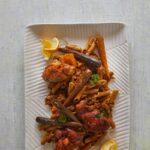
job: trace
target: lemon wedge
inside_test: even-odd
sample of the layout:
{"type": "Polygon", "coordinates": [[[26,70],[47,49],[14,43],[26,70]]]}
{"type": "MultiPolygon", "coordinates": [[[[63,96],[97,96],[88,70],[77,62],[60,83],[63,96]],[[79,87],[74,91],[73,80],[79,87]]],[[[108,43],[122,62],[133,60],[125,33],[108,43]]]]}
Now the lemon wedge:
{"type": "Polygon", "coordinates": [[[58,38],[55,37],[51,39],[46,39],[42,40],[42,46],[43,44],[42,53],[44,57],[46,61],[47,60],[52,56],[52,54],[58,49],[59,43],[59,42],[58,38]]]}
{"type": "Polygon", "coordinates": [[[102,146],[100,149],[101,150],[118,150],[118,146],[116,141],[111,139],[111,140],[106,141],[102,146]]]}
{"type": "Polygon", "coordinates": [[[43,50],[42,49],[42,53],[43,55],[45,60],[49,60],[49,58],[51,58],[53,54],[51,52],[47,52],[43,50]]]}

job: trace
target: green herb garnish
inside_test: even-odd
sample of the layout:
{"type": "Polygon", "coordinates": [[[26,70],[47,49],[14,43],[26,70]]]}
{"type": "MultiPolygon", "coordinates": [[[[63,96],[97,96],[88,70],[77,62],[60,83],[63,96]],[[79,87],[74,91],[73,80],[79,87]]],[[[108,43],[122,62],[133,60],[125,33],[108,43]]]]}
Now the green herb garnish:
{"type": "Polygon", "coordinates": [[[96,84],[99,79],[100,79],[98,74],[92,74],[92,75],[90,79],[90,83],[92,84],[96,84]]]}
{"type": "Polygon", "coordinates": [[[59,123],[66,123],[67,122],[67,118],[64,114],[60,114],[60,115],[57,120],[59,123]]]}
{"type": "Polygon", "coordinates": [[[99,112],[96,116],[98,118],[104,117],[108,117],[108,112],[103,108],[101,108],[100,107],[99,112]]]}
{"type": "Polygon", "coordinates": [[[100,107],[99,113],[100,111],[100,116],[103,117],[103,116],[107,117],[108,115],[107,111],[105,110],[107,109],[101,108],[100,107]]]}

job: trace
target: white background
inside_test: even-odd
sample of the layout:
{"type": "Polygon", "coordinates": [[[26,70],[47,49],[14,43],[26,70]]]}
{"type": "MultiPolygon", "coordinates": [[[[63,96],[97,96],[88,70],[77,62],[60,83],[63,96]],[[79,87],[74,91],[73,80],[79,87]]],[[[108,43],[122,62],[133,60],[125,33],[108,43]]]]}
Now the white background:
{"type": "Polygon", "coordinates": [[[128,25],[128,39],[130,46],[130,77],[131,99],[131,127],[130,150],[150,150],[150,78],[150,68],[149,64],[150,54],[150,0],[0,0],[0,150],[24,150],[24,82],[23,59],[24,30],[26,25],[34,23],[75,23],[119,21],[125,21],[128,25]]]}

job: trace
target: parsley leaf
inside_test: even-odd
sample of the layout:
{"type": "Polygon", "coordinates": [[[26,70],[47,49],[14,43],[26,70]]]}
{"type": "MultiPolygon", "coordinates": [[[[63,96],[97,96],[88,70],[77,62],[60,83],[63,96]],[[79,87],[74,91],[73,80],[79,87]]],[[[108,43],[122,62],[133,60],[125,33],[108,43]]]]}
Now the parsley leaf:
{"type": "Polygon", "coordinates": [[[104,117],[108,117],[108,112],[105,110],[107,109],[101,108],[100,107],[99,111],[98,115],[97,113],[95,117],[99,118],[104,117]]]}
{"type": "Polygon", "coordinates": [[[92,84],[96,84],[99,79],[100,79],[98,74],[92,74],[92,75],[90,79],[90,83],[92,84]]]}
{"type": "Polygon", "coordinates": [[[60,114],[60,115],[57,120],[59,123],[66,123],[67,122],[67,118],[64,114],[60,114]]]}
{"type": "Polygon", "coordinates": [[[107,117],[108,115],[107,111],[105,110],[107,109],[101,108],[100,107],[99,113],[100,111],[100,116],[103,117],[103,116],[107,117]]]}

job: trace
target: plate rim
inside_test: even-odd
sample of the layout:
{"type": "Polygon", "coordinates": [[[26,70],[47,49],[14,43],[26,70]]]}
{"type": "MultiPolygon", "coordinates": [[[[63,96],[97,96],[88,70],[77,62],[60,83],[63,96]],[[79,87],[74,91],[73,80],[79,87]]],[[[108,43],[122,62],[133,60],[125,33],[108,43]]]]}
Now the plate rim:
{"type": "Polygon", "coordinates": [[[42,26],[40,25],[44,26],[49,25],[51,26],[58,25],[62,26],[63,25],[94,25],[109,24],[119,24],[124,26],[125,27],[129,25],[125,22],[121,21],[107,21],[105,22],[94,22],[96,23],[92,22],[86,22],[72,23],[73,22],[65,23],[47,23],[49,22],[45,23],[30,23],[25,26],[25,28],[28,28],[36,26],[42,26]]]}

